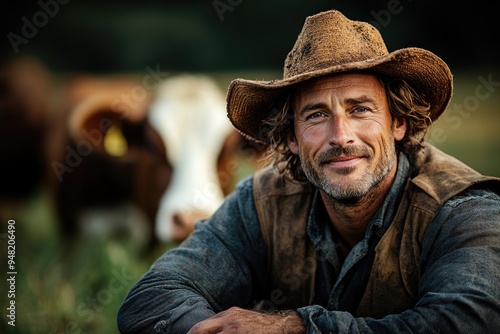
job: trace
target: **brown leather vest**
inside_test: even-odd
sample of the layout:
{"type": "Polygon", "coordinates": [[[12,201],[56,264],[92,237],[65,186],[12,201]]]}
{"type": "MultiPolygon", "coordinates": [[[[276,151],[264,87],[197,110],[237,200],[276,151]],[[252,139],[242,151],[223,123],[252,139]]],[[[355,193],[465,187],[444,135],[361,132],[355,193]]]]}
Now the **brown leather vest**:
{"type": "MultiPolygon", "coordinates": [[[[407,180],[406,187],[393,221],[375,248],[375,258],[367,285],[355,315],[379,318],[389,314],[396,314],[413,307],[416,303],[420,274],[418,258],[420,254],[423,237],[429,223],[444,203],[449,199],[470,187],[482,183],[489,183],[500,193],[500,178],[483,176],[458,160],[427,144],[424,149],[415,159],[413,169],[415,175],[407,180]]],[[[316,264],[316,255],[307,233],[308,217],[315,188],[311,185],[299,184],[284,178],[273,169],[269,167],[256,172],[253,183],[255,204],[268,254],[268,267],[270,275],[271,300],[278,309],[292,309],[311,304],[314,291],[316,264]]]]}

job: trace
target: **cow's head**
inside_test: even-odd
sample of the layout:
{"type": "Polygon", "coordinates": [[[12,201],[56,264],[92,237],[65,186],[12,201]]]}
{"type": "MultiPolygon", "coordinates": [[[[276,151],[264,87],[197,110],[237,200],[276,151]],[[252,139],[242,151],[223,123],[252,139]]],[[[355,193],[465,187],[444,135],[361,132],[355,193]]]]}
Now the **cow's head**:
{"type": "Polygon", "coordinates": [[[164,81],[157,91],[149,112],[149,121],[163,139],[167,152],[168,160],[173,167],[172,181],[162,198],[157,216],[155,231],[158,238],[164,241],[182,241],[193,231],[195,221],[208,217],[220,206],[225,197],[233,188],[235,181],[242,173],[241,157],[244,140],[231,124],[226,114],[225,96],[214,80],[208,77],[199,75],[180,75],[164,81]]]}

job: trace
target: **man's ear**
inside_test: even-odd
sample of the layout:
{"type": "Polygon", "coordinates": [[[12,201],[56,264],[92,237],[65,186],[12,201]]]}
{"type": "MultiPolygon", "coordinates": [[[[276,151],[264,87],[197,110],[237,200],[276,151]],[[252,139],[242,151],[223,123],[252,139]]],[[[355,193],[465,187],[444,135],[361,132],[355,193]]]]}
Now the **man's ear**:
{"type": "Polygon", "coordinates": [[[399,141],[403,139],[406,132],[406,127],[407,129],[406,123],[406,119],[402,117],[400,118],[396,118],[395,117],[393,126],[394,128],[394,139],[397,141],[399,141]]]}
{"type": "Polygon", "coordinates": [[[298,155],[298,144],[294,135],[293,134],[289,134],[287,137],[287,144],[292,153],[293,153],[296,155],[298,155]]]}

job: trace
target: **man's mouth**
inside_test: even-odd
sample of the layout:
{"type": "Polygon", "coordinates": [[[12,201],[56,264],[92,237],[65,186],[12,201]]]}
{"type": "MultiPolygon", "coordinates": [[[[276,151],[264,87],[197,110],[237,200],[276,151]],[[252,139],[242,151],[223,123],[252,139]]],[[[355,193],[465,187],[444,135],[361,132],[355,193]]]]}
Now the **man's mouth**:
{"type": "Polygon", "coordinates": [[[319,165],[324,165],[330,168],[335,169],[344,169],[342,172],[352,171],[363,159],[369,159],[370,155],[370,152],[368,148],[361,146],[351,146],[353,147],[334,148],[330,148],[329,150],[319,153],[316,158],[319,165]]]}
{"type": "Polygon", "coordinates": [[[323,163],[334,168],[340,168],[353,167],[363,159],[363,157],[358,156],[354,156],[348,155],[350,156],[337,156],[327,160],[323,163]]]}

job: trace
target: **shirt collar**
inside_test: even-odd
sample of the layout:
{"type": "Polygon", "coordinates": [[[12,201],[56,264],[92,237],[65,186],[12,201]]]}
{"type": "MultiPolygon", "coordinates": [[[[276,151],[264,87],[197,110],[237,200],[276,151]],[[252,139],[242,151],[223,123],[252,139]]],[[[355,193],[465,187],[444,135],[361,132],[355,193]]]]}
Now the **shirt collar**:
{"type": "Polygon", "coordinates": [[[406,155],[399,153],[398,165],[396,174],[392,184],[382,204],[371,221],[368,226],[366,237],[369,238],[375,232],[374,229],[376,228],[380,237],[389,226],[393,219],[397,209],[408,177],[410,172],[410,166],[409,161],[406,155]]]}

